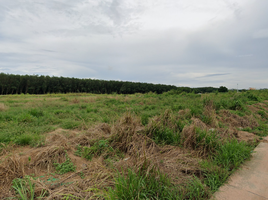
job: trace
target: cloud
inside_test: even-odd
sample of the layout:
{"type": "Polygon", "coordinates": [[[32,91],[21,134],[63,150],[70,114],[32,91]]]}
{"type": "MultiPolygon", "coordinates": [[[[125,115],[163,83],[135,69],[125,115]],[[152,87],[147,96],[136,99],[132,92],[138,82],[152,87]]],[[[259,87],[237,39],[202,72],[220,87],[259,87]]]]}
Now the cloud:
{"type": "Polygon", "coordinates": [[[87,0],[67,1],[49,0],[44,2],[29,0],[3,1],[0,9],[0,70],[6,73],[25,74],[38,74],[87,78],[92,77],[109,80],[122,80],[148,82],[196,87],[203,86],[217,86],[224,85],[230,88],[236,87],[237,82],[243,88],[253,87],[257,88],[265,87],[268,83],[265,75],[268,71],[266,63],[268,63],[267,17],[266,10],[268,3],[261,0],[252,1],[246,0],[192,0],[186,1],[164,0],[131,0],[127,1],[119,0],[103,0],[99,1],[87,0]]]}
{"type": "Polygon", "coordinates": [[[231,73],[224,73],[220,74],[209,74],[202,76],[196,78],[203,78],[210,77],[221,76],[228,75],[231,73]]]}

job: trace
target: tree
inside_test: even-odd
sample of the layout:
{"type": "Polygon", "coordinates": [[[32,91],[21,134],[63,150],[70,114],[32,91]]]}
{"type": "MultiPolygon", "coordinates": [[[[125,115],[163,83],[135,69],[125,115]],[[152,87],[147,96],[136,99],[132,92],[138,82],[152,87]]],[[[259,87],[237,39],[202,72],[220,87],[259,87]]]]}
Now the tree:
{"type": "Polygon", "coordinates": [[[222,92],[228,92],[228,89],[224,86],[220,86],[219,90],[217,91],[222,92]]]}

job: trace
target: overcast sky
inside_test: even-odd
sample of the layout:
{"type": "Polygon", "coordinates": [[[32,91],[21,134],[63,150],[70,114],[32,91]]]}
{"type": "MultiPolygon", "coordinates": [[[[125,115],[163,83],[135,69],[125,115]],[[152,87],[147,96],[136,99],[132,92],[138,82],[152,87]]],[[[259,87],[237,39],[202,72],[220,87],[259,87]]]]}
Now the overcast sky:
{"type": "Polygon", "coordinates": [[[156,83],[195,87],[208,86],[218,87],[223,85],[229,88],[242,88],[268,88],[268,0],[262,0],[44,0],[0,0],[0,72],[16,74],[33,74],[82,78],[94,78],[98,79],[132,81],[156,83]]]}

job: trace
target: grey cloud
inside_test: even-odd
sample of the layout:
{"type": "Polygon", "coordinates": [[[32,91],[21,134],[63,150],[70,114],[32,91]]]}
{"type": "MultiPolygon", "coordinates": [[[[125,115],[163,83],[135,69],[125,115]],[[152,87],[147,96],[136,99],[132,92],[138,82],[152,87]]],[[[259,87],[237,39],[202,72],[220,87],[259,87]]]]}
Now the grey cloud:
{"type": "Polygon", "coordinates": [[[197,77],[195,78],[203,78],[210,77],[221,76],[228,75],[231,73],[224,73],[220,74],[208,74],[203,76],[197,77]]]}
{"type": "Polygon", "coordinates": [[[24,8],[18,8],[22,1],[16,1],[6,1],[9,9],[1,8],[0,21],[0,42],[7,41],[5,37],[9,37],[14,40],[10,52],[15,51],[22,52],[15,54],[0,54],[1,61],[0,66],[1,70],[8,73],[33,73],[86,78],[93,77],[109,80],[124,80],[182,85],[194,87],[205,86],[216,86],[225,85],[230,88],[235,87],[238,81],[240,86],[246,88],[251,86],[256,88],[265,87],[268,83],[266,79],[268,58],[268,41],[265,34],[268,27],[268,20],[266,10],[268,3],[258,0],[247,8],[242,9],[237,5],[230,5],[237,16],[233,19],[214,22],[207,26],[191,32],[175,28],[163,30],[143,30],[136,20],[146,9],[141,1],[133,5],[121,0],[103,1],[67,1],[63,4],[58,1],[50,1],[32,6],[30,0],[26,1],[24,8]],[[17,20],[21,14],[26,14],[25,23],[16,27],[17,20]],[[52,15],[48,19],[44,19],[47,15],[52,15]],[[31,24],[38,26],[31,28],[31,24]],[[50,26],[54,19],[55,24],[50,26]],[[13,31],[18,33],[13,36],[13,31]],[[2,29],[7,28],[9,32],[2,29]]]}

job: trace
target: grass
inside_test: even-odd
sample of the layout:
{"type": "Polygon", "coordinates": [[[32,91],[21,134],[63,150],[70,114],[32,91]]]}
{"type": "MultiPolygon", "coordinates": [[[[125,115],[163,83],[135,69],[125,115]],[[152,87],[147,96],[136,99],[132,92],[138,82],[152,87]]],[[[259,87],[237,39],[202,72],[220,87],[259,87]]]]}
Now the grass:
{"type": "MultiPolygon", "coordinates": [[[[248,160],[255,147],[254,143],[239,142],[237,139],[223,135],[220,129],[236,128],[241,130],[241,127],[234,127],[230,124],[223,122],[224,117],[223,110],[228,110],[232,115],[239,116],[242,120],[252,116],[260,126],[243,126],[242,130],[253,133],[262,138],[268,135],[268,111],[268,90],[259,91],[216,93],[198,95],[184,93],[178,94],[173,92],[159,95],[153,93],[126,95],[122,95],[70,94],[22,95],[12,95],[0,96],[0,152],[4,152],[9,143],[21,146],[41,147],[46,145],[46,133],[62,128],[79,132],[90,132],[90,128],[101,123],[107,123],[111,127],[127,112],[137,116],[140,121],[135,127],[141,130],[137,136],[148,137],[160,147],[175,148],[193,151],[200,156],[200,162],[197,168],[200,172],[199,177],[194,174],[187,174],[188,179],[177,185],[169,174],[164,173],[160,168],[146,173],[129,167],[119,172],[114,172],[117,161],[128,162],[125,158],[131,156],[116,148],[111,140],[100,138],[90,141],[91,145],[85,146],[77,144],[73,153],[88,162],[94,163],[91,158],[103,156],[104,160],[104,166],[113,173],[114,180],[111,186],[97,188],[97,184],[103,184],[103,182],[95,183],[94,187],[84,191],[98,191],[99,195],[107,199],[208,199],[244,161],[248,160]],[[202,121],[208,128],[193,127],[190,138],[185,130],[192,127],[195,118],[202,121]],[[257,110],[252,110],[249,105],[256,106],[257,110]],[[257,105],[261,102],[267,107],[257,105]],[[185,143],[192,144],[185,147],[185,143]],[[214,129],[209,131],[210,127],[214,129]]],[[[24,177],[23,179],[14,179],[12,187],[16,193],[18,199],[27,199],[36,198],[33,193],[35,186],[31,178],[24,177]]],[[[69,172],[74,172],[77,168],[66,153],[65,162],[58,163],[54,162],[55,170],[60,177],[69,172]]],[[[90,180],[85,172],[78,175],[86,181],[90,180]]],[[[75,196],[64,193],[62,197],[66,198],[75,199],[75,196]]],[[[125,131],[131,133],[131,126],[126,126],[125,131]]],[[[132,142],[126,149],[130,149],[135,147],[132,142]]],[[[161,158],[160,165],[165,165],[165,159],[161,158]]],[[[94,177],[100,177],[105,175],[98,172],[94,177]]],[[[128,135],[125,140],[131,140],[132,135],[128,135]]],[[[140,155],[146,154],[141,150],[140,155]]]]}
{"type": "Polygon", "coordinates": [[[147,199],[182,199],[179,190],[172,185],[169,179],[164,175],[158,172],[152,172],[148,175],[146,175],[141,172],[135,173],[133,170],[129,169],[127,174],[122,174],[118,173],[118,175],[115,181],[115,188],[110,188],[107,194],[107,199],[112,200],[120,199],[124,200],[147,199]]]}
{"type": "Polygon", "coordinates": [[[40,195],[37,198],[37,195],[35,193],[35,185],[32,181],[31,177],[29,176],[25,176],[27,177],[20,179],[22,178],[17,178],[12,181],[12,187],[17,195],[17,199],[22,200],[26,200],[43,199],[46,194],[45,190],[44,192],[43,190],[40,195]]]}
{"type": "Polygon", "coordinates": [[[229,171],[232,171],[233,169],[237,169],[240,165],[242,163],[247,159],[249,158],[251,153],[253,152],[254,146],[249,146],[247,143],[243,142],[239,142],[236,140],[231,140],[233,141],[228,141],[222,145],[218,147],[214,156],[213,155],[215,164],[222,166],[225,169],[229,171]]]}

